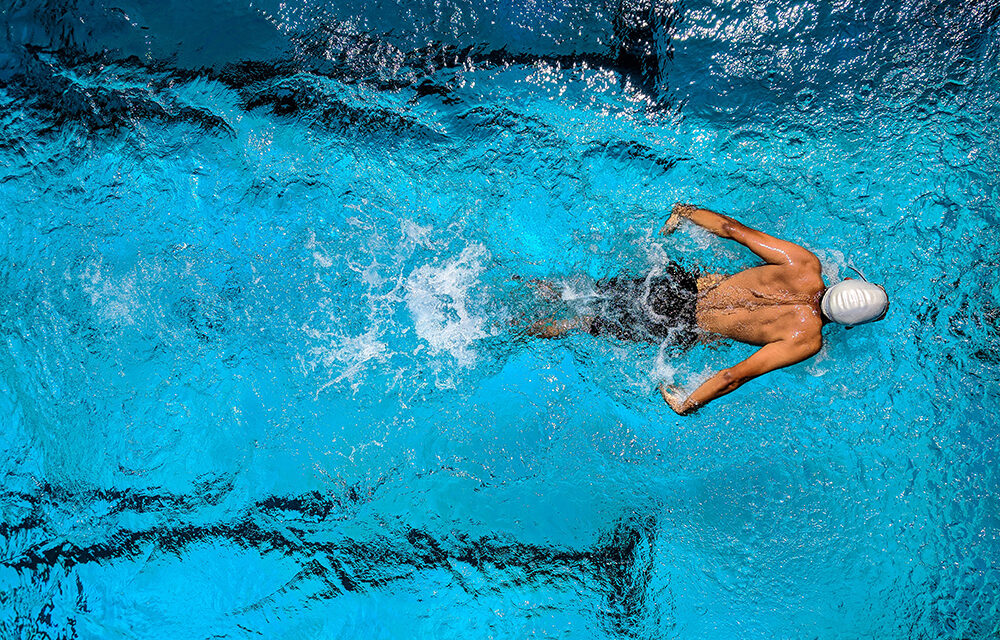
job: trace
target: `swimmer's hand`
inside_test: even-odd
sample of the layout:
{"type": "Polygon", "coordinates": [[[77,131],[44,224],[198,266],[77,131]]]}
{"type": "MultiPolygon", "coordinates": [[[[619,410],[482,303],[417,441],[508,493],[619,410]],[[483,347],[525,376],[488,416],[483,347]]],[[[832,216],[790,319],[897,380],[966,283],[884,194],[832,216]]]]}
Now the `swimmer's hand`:
{"type": "Polygon", "coordinates": [[[687,217],[688,213],[697,209],[693,205],[681,203],[678,203],[673,206],[671,215],[663,226],[660,231],[660,235],[666,236],[676,230],[683,218],[687,217]]]}
{"type": "Polygon", "coordinates": [[[692,411],[694,407],[688,408],[684,407],[685,402],[682,393],[683,391],[678,385],[659,384],[659,390],[665,402],[679,415],[688,415],[692,411]]]}

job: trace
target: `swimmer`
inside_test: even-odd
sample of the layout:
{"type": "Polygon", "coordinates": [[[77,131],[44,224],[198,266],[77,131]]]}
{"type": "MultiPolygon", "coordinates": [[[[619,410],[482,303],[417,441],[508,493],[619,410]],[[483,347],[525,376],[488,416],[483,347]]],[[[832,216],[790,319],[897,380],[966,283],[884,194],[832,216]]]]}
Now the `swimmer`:
{"type": "Polygon", "coordinates": [[[662,384],[658,388],[665,402],[679,415],[687,415],[763,374],[804,361],[818,353],[822,345],[822,326],[830,322],[851,326],[879,320],[886,315],[889,303],[885,289],[866,280],[847,279],[829,287],[823,282],[819,258],[806,249],[751,228],[727,216],[689,204],[675,204],[660,234],[671,234],[685,218],[716,235],[742,244],[767,263],[732,274],[712,274],[697,276],[674,264],[667,266],[665,274],[636,279],[617,277],[595,283],[595,298],[602,302],[596,312],[560,321],[550,320],[537,322],[528,330],[536,336],[554,338],[576,329],[597,335],[608,334],[627,340],[665,341],[685,347],[714,338],[733,340],[762,347],[744,361],[716,373],[684,399],[678,386],[662,384]]]}

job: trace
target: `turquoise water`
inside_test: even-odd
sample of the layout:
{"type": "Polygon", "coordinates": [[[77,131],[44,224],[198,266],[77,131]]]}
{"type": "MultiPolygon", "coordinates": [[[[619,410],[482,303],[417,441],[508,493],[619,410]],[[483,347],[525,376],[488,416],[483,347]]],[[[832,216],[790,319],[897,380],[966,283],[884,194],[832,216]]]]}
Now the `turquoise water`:
{"type": "Polygon", "coordinates": [[[1,20],[0,332],[0,638],[994,638],[1000,631],[1000,504],[998,222],[1000,9],[994,2],[721,2],[295,3],[7,2],[1,20]],[[734,270],[754,263],[752,254],[689,227],[666,239],[656,233],[676,201],[698,202],[815,251],[832,283],[853,263],[889,291],[893,306],[884,322],[849,330],[828,326],[824,349],[815,359],[757,380],[687,419],[674,415],[655,391],[662,379],[689,387],[753,352],[742,345],[700,347],[689,353],[577,334],[560,341],[531,340],[519,327],[540,305],[513,276],[550,278],[571,298],[579,282],[679,261],[705,269],[734,270]]]}

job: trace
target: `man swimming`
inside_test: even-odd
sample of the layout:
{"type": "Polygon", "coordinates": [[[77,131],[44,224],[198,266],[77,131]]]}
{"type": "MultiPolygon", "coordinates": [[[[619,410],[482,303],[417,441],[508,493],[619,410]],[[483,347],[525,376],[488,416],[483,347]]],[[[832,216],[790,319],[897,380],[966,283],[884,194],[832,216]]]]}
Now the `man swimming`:
{"type": "Polygon", "coordinates": [[[537,322],[530,331],[542,337],[557,337],[570,330],[581,329],[594,334],[610,334],[626,340],[666,340],[686,347],[704,338],[719,337],[762,347],[740,363],[716,373],[684,399],[678,386],[662,384],[658,387],[665,402],[680,415],[687,415],[715,399],[728,394],[755,377],[805,360],[818,353],[822,345],[822,326],[829,321],[850,326],[879,320],[885,316],[890,302],[882,286],[850,278],[828,288],[822,278],[820,261],[813,253],[793,243],[775,238],[718,213],[687,204],[676,204],[661,231],[662,236],[673,232],[685,218],[714,234],[741,243],[767,263],[731,275],[713,274],[697,277],[684,271],[679,265],[668,265],[666,275],[641,279],[613,278],[596,284],[597,294],[604,302],[596,313],[560,322],[537,322]]]}

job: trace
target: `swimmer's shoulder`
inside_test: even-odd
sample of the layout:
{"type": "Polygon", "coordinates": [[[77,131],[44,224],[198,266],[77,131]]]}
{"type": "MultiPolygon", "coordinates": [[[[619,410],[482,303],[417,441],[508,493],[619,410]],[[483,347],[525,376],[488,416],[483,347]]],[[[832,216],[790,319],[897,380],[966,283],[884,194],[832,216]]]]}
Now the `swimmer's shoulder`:
{"type": "Polygon", "coordinates": [[[823,345],[822,332],[823,323],[821,315],[808,305],[798,305],[795,314],[795,321],[789,326],[788,333],[785,339],[807,358],[819,352],[823,345]]]}
{"type": "Polygon", "coordinates": [[[822,266],[818,258],[814,254],[803,249],[804,254],[800,259],[782,267],[783,276],[795,290],[805,293],[822,291],[825,287],[822,277],[822,266]]]}

